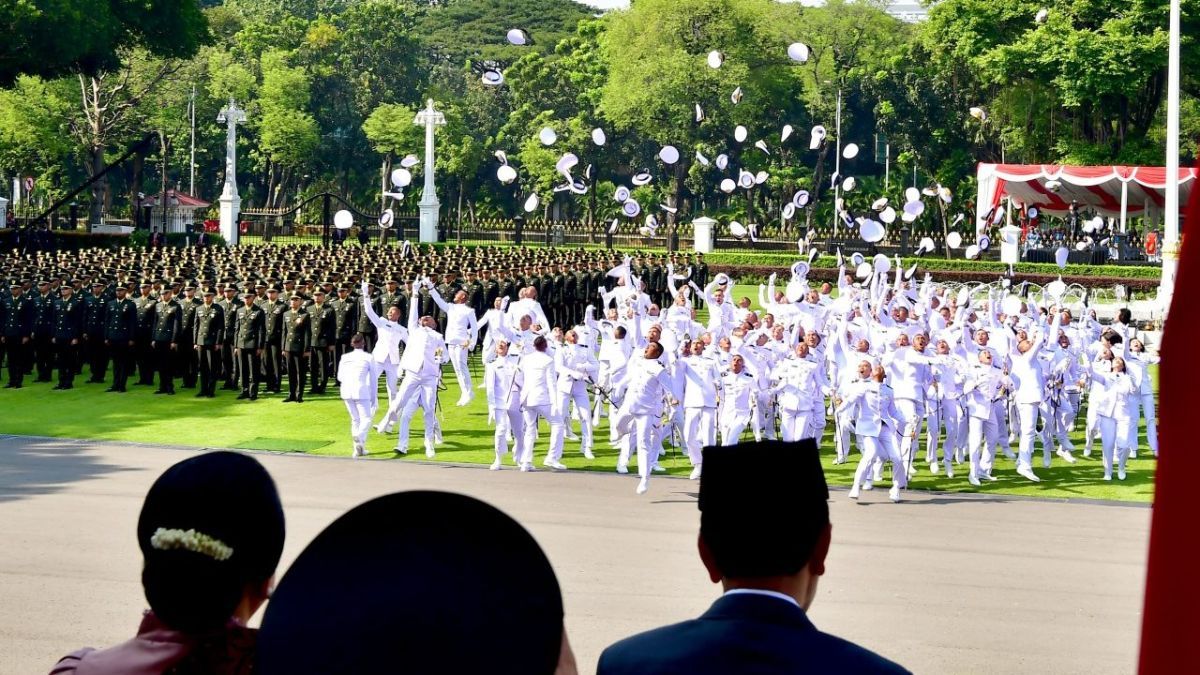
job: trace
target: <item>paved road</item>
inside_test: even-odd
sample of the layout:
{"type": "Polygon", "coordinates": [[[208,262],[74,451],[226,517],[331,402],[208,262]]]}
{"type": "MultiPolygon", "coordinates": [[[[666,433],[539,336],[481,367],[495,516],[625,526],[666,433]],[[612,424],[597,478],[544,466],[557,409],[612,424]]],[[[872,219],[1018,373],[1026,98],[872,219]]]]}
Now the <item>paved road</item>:
{"type": "MultiPolygon", "coordinates": [[[[913,495],[912,501],[892,506],[882,492],[868,493],[858,506],[836,491],[832,503],[835,542],[812,617],[819,627],[865,644],[917,672],[1062,673],[1129,673],[1135,666],[1150,510],[1142,507],[948,495],[913,495]]],[[[353,505],[391,491],[416,488],[461,491],[492,502],[524,522],[547,551],[564,589],[568,630],[583,673],[591,672],[602,647],[630,633],[699,614],[716,595],[694,552],[696,526],[695,483],[677,479],[654,480],[646,497],[634,496],[635,479],[615,475],[490,472],[482,468],[298,456],[259,455],[278,482],[287,513],[289,531],[283,569],[319,530],[353,505]]],[[[0,674],[45,672],[58,656],[82,645],[106,645],[132,636],[143,608],[134,527],[143,494],[159,472],[192,450],[0,436],[0,674]]]]}

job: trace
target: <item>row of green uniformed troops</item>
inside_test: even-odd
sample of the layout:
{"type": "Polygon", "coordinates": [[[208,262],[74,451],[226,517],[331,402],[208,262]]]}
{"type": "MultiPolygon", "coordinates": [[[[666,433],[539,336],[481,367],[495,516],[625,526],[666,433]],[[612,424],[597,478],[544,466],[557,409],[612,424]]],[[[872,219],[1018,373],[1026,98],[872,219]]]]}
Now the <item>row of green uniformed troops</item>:
{"type": "MultiPolygon", "coordinates": [[[[114,375],[109,391],[123,392],[131,375],[139,385],[153,385],[157,376],[159,393],[174,394],[176,378],[187,389],[199,387],[198,396],[214,396],[216,387],[241,391],[240,397],[256,398],[260,388],[280,393],[286,374],[289,385],[288,400],[302,401],[309,375],[313,381],[308,393],[323,393],[354,333],[362,332],[372,346],[375,328],[359,308],[357,295],[351,285],[326,282],[296,289],[293,282],[285,282],[287,289],[263,284],[221,287],[220,292],[164,281],[119,284],[100,277],[87,289],[80,280],[51,276],[47,279],[14,281],[0,303],[0,356],[9,368],[8,388],[23,386],[24,376],[35,373],[39,382],[51,382],[53,370],[58,369],[57,389],[70,389],[85,364],[90,368],[90,382],[105,382],[110,364],[114,375]]],[[[590,264],[561,264],[550,261],[475,271],[468,266],[464,275],[444,274],[438,289],[448,299],[462,289],[479,317],[505,297],[516,301],[520,288],[533,286],[553,325],[569,328],[582,320],[585,306],[598,302],[600,290],[612,285],[602,260],[590,264]]],[[[381,315],[396,305],[405,316],[413,296],[407,283],[392,277],[373,293],[374,310],[381,315]]],[[[652,298],[667,303],[666,269],[648,259],[639,259],[634,264],[652,298]]],[[[435,317],[444,333],[446,318],[425,288],[417,296],[419,314],[435,317]]],[[[693,279],[705,280],[704,267],[693,271],[693,279]]],[[[404,278],[411,270],[401,266],[404,278]]]]}

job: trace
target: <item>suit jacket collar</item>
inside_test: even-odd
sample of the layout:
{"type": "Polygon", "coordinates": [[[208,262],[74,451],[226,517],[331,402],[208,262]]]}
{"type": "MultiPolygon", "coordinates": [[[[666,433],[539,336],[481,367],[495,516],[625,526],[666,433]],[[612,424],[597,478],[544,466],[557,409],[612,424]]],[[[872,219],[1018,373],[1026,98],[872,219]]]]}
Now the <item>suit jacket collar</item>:
{"type": "Polygon", "coordinates": [[[801,630],[817,630],[808,618],[804,610],[784,600],[768,596],[752,594],[734,594],[723,596],[714,602],[701,618],[713,620],[747,620],[786,626],[801,630]]]}

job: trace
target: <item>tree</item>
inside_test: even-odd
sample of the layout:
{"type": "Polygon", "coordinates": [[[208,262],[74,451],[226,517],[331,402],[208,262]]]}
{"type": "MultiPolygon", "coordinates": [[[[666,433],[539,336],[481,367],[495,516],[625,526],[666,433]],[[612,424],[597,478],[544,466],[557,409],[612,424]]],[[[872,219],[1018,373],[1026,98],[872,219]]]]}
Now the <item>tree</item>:
{"type": "Polygon", "coordinates": [[[70,101],[64,97],[61,89],[33,76],[20,76],[12,89],[0,90],[0,169],[22,175],[41,176],[61,163],[73,149],[68,132],[70,101]]]}
{"type": "Polygon", "coordinates": [[[207,22],[196,0],[57,0],[51,3],[16,0],[0,0],[0,31],[5,37],[0,49],[0,86],[9,86],[21,73],[48,78],[76,74],[87,78],[121,70],[125,54],[136,48],[149,55],[164,58],[189,58],[209,39],[207,22]]]}
{"type": "Polygon", "coordinates": [[[296,169],[310,160],[319,142],[319,132],[315,119],[307,111],[310,101],[309,78],[303,68],[289,65],[287,55],[279,50],[263,53],[262,64],[262,79],[258,100],[261,112],[258,120],[250,123],[258,130],[260,149],[251,156],[257,158],[267,174],[265,203],[268,208],[277,207],[283,193],[294,182],[296,169]]]}
{"type": "Polygon", "coordinates": [[[613,13],[601,43],[610,72],[600,103],[602,112],[618,129],[632,131],[646,141],[640,160],[649,163],[658,146],[672,144],[680,150],[681,160],[666,172],[671,182],[670,205],[682,209],[685,183],[697,146],[739,150],[731,136],[736,124],[749,126],[753,140],[775,135],[779,119],[794,110],[799,77],[785,53],[790,40],[784,31],[799,19],[799,7],[760,0],[638,0],[629,10],[613,13]],[[704,64],[710,49],[725,53],[725,63],[717,70],[704,64]],[[694,123],[694,106],[700,104],[707,116],[701,124],[694,123]],[[730,96],[740,87],[745,97],[735,105],[730,96]]]}

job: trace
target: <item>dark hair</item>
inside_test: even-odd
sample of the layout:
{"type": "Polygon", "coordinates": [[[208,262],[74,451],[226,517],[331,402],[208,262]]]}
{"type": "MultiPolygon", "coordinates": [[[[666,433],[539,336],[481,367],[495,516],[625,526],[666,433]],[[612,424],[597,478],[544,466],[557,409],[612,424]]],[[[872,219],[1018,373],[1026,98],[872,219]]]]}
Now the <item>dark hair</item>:
{"type": "Polygon", "coordinates": [[[704,448],[705,472],[702,476],[700,499],[701,519],[700,533],[723,577],[734,579],[795,575],[808,564],[821,534],[829,525],[828,492],[815,441],[792,443],[769,441],[741,444],[727,448],[704,448]],[[772,463],[780,469],[774,475],[757,480],[747,468],[772,463]]]}
{"type": "Polygon", "coordinates": [[[663,348],[661,344],[657,342],[650,342],[647,346],[645,352],[647,358],[654,359],[660,357],[663,353],[663,348]]]}
{"type": "Polygon", "coordinates": [[[618,339],[622,339],[626,336],[627,332],[625,326],[617,326],[614,330],[614,337],[618,339]]]}
{"type": "Polygon", "coordinates": [[[547,347],[547,341],[545,337],[540,335],[534,339],[533,344],[534,347],[537,351],[542,352],[546,351],[547,347]]]}
{"type": "Polygon", "coordinates": [[[360,332],[353,334],[350,342],[352,346],[361,345],[365,345],[365,336],[360,332]]]}
{"type": "Polygon", "coordinates": [[[262,584],[274,574],[282,552],[285,533],[284,516],[275,484],[263,466],[249,455],[223,451],[202,454],[182,461],[167,469],[152,485],[146,497],[137,526],[138,542],[144,557],[142,580],[147,600],[159,619],[172,628],[187,633],[198,633],[220,628],[228,621],[242,599],[246,584],[262,584]],[[233,551],[226,560],[183,548],[157,549],[151,542],[158,529],[193,531],[219,541],[233,551]]]}
{"type": "Polygon", "coordinates": [[[1132,316],[1131,311],[1128,307],[1123,307],[1118,310],[1118,321],[1124,324],[1128,325],[1131,321],[1132,316]]]}

